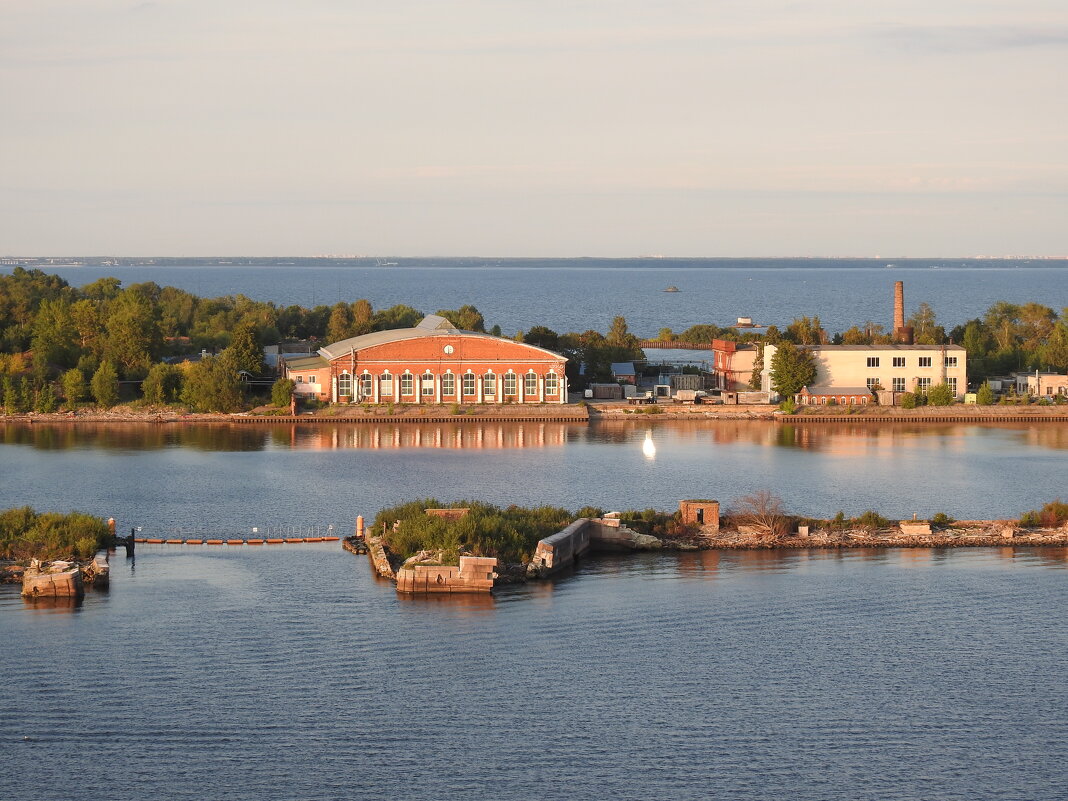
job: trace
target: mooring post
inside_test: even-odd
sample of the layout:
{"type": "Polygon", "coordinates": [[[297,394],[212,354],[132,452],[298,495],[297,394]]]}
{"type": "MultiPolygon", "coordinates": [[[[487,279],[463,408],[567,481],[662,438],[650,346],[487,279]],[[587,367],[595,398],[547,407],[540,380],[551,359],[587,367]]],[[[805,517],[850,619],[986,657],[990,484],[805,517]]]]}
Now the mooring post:
{"type": "Polygon", "coordinates": [[[358,539],[364,539],[365,535],[365,524],[363,516],[359,515],[356,519],[356,535],[358,539]]]}
{"type": "Polygon", "coordinates": [[[124,542],[127,558],[134,558],[136,528],[131,528],[129,537],[124,542]]]}

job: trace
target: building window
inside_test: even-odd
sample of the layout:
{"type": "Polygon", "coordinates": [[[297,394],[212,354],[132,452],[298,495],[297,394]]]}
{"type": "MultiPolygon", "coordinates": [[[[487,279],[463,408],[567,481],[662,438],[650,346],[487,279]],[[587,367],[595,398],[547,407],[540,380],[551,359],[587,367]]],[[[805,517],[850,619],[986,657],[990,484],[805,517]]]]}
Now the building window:
{"type": "Polygon", "coordinates": [[[413,378],[414,378],[410,373],[406,373],[400,376],[400,382],[401,394],[404,396],[409,396],[414,393],[413,378]]]}
{"type": "Polygon", "coordinates": [[[947,356],[945,359],[945,366],[948,368],[956,368],[958,365],[958,357],[954,356],[947,356]]]}
{"type": "Polygon", "coordinates": [[[462,381],[462,391],[464,395],[474,395],[476,391],[476,379],[475,375],[471,373],[463,374],[462,381]]]}
{"type": "Polygon", "coordinates": [[[393,394],[393,379],[392,375],[387,373],[380,376],[379,387],[380,397],[391,397],[393,394]]]}
{"type": "Polygon", "coordinates": [[[492,398],[496,396],[497,389],[496,378],[495,374],[489,373],[482,377],[484,396],[492,398]]]}
{"type": "Polygon", "coordinates": [[[373,393],[373,377],[369,374],[362,374],[360,377],[360,394],[363,399],[372,397],[373,393]]]}
{"type": "Polygon", "coordinates": [[[930,368],[932,365],[932,357],[919,357],[918,362],[918,366],[922,368],[930,368]]]}
{"type": "Polygon", "coordinates": [[[338,376],[338,395],[344,397],[351,397],[352,393],[352,376],[346,373],[344,373],[338,376]]]}
{"type": "Polygon", "coordinates": [[[298,383],[304,383],[304,381],[303,377],[299,375],[295,377],[295,382],[298,383]]]}
{"type": "Polygon", "coordinates": [[[504,396],[515,396],[517,393],[517,376],[513,373],[509,373],[504,376],[504,396]]]}
{"type": "Polygon", "coordinates": [[[921,377],[917,379],[917,392],[926,395],[931,385],[931,377],[921,377]]]}
{"type": "Polygon", "coordinates": [[[878,368],[880,365],[880,357],[867,357],[867,368],[878,368]]]}
{"type": "Polygon", "coordinates": [[[892,391],[897,392],[904,392],[906,389],[906,381],[905,377],[892,377],[892,391]]]}
{"type": "Polygon", "coordinates": [[[428,372],[421,376],[422,396],[431,396],[435,395],[434,377],[432,373],[428,372]]]}
{"type": "Polygon", "coordinates": [[[529,373],[524,376],[524,395],[527,397],[532,397],[537,395],[537,375],[533,373],[529,373]]]}
{"type": "Polygon", "coordinates": [[[867,386],[869,390],[873,390],[877,387],[881,387],[881,383],[879,379],[875,377],[869,377],[867,380],[867,386]]]}
{"type": "Polygon", "coordinates": [[[545,376],[545,394],[554,395],[558,393],[558,375],[551,373],[545,376]]]}
{"type": "Polygon", "coordinates": [[[906,366],[906,362],[905,357],[901,356],[892,357],[892,366],[895,368],[903,368],[906,366]]]}
{"type": "Polygon", "coordinates": [[[455,376],[451,373],[446,373],[441,377],[442,385],[442,394],[445,395],[451,396],[455,394],[455,376]]]}
{"type": "Polygon", "coordinates": [[[957,394],[957,377],[947,377],[946,382],[954,396],[958,395],[957,394]]]}

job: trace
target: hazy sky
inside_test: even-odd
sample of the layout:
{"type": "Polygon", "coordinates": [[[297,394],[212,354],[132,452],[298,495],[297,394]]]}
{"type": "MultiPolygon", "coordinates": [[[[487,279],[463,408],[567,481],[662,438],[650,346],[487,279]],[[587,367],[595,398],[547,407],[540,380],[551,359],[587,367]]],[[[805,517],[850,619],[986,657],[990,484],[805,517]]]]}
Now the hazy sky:
{"type": "Polygon", "coordinates": [[[1068,255],[1068,4],[1063,0],[807,0],[801,3],[772,0],[173,0],[0,0],[0,254],[193,255],[691,255],[1068,255]]]}

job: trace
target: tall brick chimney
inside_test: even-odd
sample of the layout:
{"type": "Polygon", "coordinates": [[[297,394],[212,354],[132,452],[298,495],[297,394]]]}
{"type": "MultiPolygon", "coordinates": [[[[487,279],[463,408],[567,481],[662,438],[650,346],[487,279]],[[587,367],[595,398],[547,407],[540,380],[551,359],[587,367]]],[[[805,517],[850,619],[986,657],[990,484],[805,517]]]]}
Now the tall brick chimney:
{"type": "Polygon", "coordinates": [[[904,328],[905,323],[904,312],[903,289],[903,281],[898,281],[895,283],[894,298],[894,316],[893,329],[896,335],[897,332],[904,328]]]}
{"type": "Polygon", "coordinates": [[[895,283],[894,302],[893,338],[895,342],[905,344],[912,344],[913,338],[913,332],[911,327],[906,327],[904,313],[903,284],[902,280],[895,283]]]}

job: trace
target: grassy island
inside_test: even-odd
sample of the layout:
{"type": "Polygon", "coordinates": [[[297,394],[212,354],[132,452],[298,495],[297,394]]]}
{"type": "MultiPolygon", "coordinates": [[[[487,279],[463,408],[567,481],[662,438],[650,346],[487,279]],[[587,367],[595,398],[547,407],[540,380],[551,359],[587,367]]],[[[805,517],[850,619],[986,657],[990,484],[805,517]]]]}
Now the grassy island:
{"type": "Polygon", "coordinates": [[[110,536],[106,523],[102,519],[78,512],[65,513],[39,513],[29,506],[8,509],[0,513],[0,558],[26,563],[31,559],[51,560],[63,558],[91,559],[97,550],[105,546],[110,536]]]}

